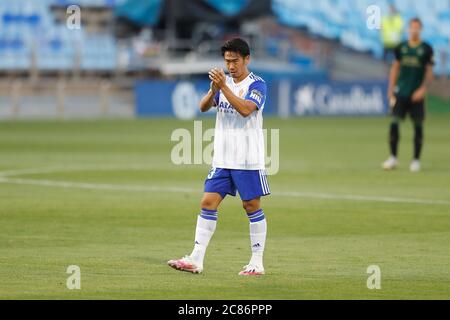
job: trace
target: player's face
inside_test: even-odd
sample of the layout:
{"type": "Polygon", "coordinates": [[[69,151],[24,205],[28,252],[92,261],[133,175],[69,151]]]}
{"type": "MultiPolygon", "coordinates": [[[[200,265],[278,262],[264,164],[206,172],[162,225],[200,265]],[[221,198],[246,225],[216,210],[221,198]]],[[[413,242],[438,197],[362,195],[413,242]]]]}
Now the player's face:
{"type": "Polygon", "coordinates": [[[414,21],[410,23],[409,30],[410,39],[414,41],[416,41],[421,38],[420,37],[422,29],[421,23],[414,21]]]}
{"type": "Polygon", "coordinates": [[[248,56],[244,58],[239,53],[228,51],[226,51],[224,55],[224,59],[225,61],[226,67],[232,78],[240,78],[246,70],[250,57],[248,56]]]}

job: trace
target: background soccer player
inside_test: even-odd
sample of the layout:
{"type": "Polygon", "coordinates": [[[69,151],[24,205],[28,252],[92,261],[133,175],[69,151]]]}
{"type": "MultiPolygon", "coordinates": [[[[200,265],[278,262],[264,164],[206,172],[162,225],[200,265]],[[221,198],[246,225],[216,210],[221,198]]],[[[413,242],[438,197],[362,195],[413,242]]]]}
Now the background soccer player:
{"type": "Polygon", "coordinates": [[[212,69],[209,73],[211,84],[209,92],[204,96],[200,103],[200,108],[203,113],[215,106],[217,111],[214,144],[214,151],[213,164],[205,182],[204,195],[201,201],[201,212],[197,220],[194,249],[190,255],[178,260],[170,260],[167,264],[178,270],[199,273],[203,272],[203,262],[207,246],[216,228],[218,214],[217,210],[221,202],[227,194],[235,196],[238,191],[250,222],[250,235],[252,255],[249,263],[238,275],[264,275],[263,258],[267,227],[265,216],[260,204],[260,197],[270,194],[265,168],[265,147],[262,127],[263,123],[262,113],[266,97],[266,85],[264,80],[249,71],[247,67],[250,61],[250,50],[248,44],[240,38],[235,38],[225,43],[221,49],[230,76],[226,76],[222,69],[212,69]]]}
{"type": "Polygon", "coordinates": [[[427,86],[431,81],[433,77],[433,51],[430,45],[421,40],[422,23],[420,19],[415,18],[410,21],[409,28],[409,37],[408,41],[402,43],[395,49],[395,60],[391,69],[388,93],[390,103],[392,108],[393,120],[390,126],[390,146],[391,154],[390,158],[383,163],[383,168],[387,170],[394,169],[398,163],[397,156],[399,137],[399,123],[409,112],[414,124],[414,158],[410,166],[410,171],[415,172],[420,171],[420,164],[419,160],[423,143],[423,124],[425,116],[425,98],[427,90],[427,86]]]}

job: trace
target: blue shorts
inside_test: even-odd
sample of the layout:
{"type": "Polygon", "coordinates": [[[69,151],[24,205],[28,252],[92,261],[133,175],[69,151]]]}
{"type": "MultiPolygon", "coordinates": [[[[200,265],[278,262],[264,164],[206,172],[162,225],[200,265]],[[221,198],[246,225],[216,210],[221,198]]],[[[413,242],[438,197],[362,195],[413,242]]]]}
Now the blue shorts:
{"type": "Polygon", "coordinates": [[[248,201],[264,196],[269,195],[270,191],[265,170],[241,170],[217,168],[212,167],[206,179],[204,192],[213,193],[219,193],[223,199],[228,194],[236,197],[236,192],[238,191],[240,196],[243,201],[248,201]]]}

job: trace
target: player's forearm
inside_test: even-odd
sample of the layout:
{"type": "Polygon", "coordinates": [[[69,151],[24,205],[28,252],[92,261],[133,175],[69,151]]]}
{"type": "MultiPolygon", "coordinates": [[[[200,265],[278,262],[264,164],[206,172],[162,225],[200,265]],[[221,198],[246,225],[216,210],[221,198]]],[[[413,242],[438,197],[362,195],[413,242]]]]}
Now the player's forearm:
{"type": "Polygon", "coordinates": [[[201,99],[200,104],[200,111],[202,112],[206,112],[211,109],[211,108],[214,104],[214,100],[215,92],[214,92],[210,89],[206,95],[201,99]]]}
{"type": "Polygon", "coordinates": [[[397,84],[399,73],[399,65],[396,63],[395,62],[392,66],[390,73],[389,82],[388,93],[390,96],[393,95],[395,87],[397,84]]]}
{"type": "Polygon", "coordinates": [[[428,66],[426,70],[426,73],[423,81],[421,85],[416,91],[422,98],[426,95],[428,88],[428,87],[431,83],[433,80],[434,76],[433,72],[432,67],[428,66]]]}
{"type": "Polygon", "coordinates": [[[425,90],[427,90],[428,86],[430,85],[434,78],[433,67],[431,66],[427,66],[426,73],[424,80],[421,86],[425,90]]]}
{"type": "Polygon", "coordinates": [[[236,111],[244,117],[248,117],[254,110],[255,112],[255,107],[254,103],[244,99],[242,99],[238,97],[225,85],[221,90],[223,94],[236,111]]]}

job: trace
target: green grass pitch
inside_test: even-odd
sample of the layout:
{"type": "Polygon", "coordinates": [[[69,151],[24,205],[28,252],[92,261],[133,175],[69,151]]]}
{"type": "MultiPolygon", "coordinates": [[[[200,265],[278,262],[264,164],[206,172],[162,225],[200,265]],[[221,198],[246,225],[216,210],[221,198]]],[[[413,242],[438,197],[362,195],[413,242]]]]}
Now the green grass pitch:
{"type": "MultiPolygon", "coordinates": [[[[248,222],[238,197],[225,199],[220,209],[218,226],[207,253],[204,274],[198,275],[177,272],[166,265],[167,260],[189,254],[192,248],[195,223],[204,180],[210,168],[206,165],[176,166],[170,162],[170,152],[175,143],[169,140],[174,128],[193,129],[193,123],[167,119],[96,121],[62,121],[0,122],[0,298],[9,299],[449,299],[450,292],[450,114],[430,115],[427,121],[422,173],[412,174],[408,169],[412,154],[412,127],[408,121],[401,126],[400,168],[393,172],[383,172],[379,166],[387,156],[388,118],[308,118],[285,120],[266,118],[265,128],[280,128],[280,173],[269,178],[272,194],[262,202],[268,221],[268,236],[265,258],[266,275],[259,278],[241,278],[237,274],[250,258],[248,222]],[[81,290],[69,290],[66,286],[68,265],[78,265],[81,270],[81,290]],[[369,290],[366,285],[369,265],[378,265],[381,270],[381,290],[369,290]]],[[[204,128],[213,127],[213,118],[204,121],[204,128]]]]}

